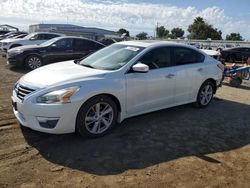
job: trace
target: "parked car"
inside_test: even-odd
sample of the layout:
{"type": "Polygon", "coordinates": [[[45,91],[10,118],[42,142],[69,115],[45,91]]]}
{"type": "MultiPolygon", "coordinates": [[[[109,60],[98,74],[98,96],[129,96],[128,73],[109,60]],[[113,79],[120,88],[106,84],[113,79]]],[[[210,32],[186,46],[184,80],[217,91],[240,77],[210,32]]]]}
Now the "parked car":
{"type": "Polygon", "coordinates": [[[86,56],[104,47],[104,45],[98,42],[84,38],[78,37],[57,37],[39,45],[30,45],[18,47],[9,50],[7,54],[7,60],[8,64],[15,66],[25,66],[30,69],[35,69],[47,64],[62,61],[78,59],[86,56]]]}
{"type": "Polygon", "coordinates": [[[231,63],[238,62],[246,62],[247,58],[250,57],[250,48],[246,47],[236,47],[238,48],[233,48],[225,50],[222,50],[221,53],[221,57],[220,55],[221,60],[228,62],[233,62],[231,63]]]}
{"type": "Polygon", "coordinates": [[[28,34],[26,32],[16,31],[12,31],[5,34],[1,35],[0,36],[0,40],[6,39],[9,38],[22,34],[28,34]]]}
{"type": "Polygon", "coordinates": [[[220,52],[215,50],[205,49],[200,49],[208,55],[218,60],[219,60],[220,56],[220,52]]]}
{"type": "Polygon", "coordinates": [[[7,37],[9,38],[16,39],[20,39],[25,37],[29,34],[19,34],[17,35],[16,35],[12,37],[7,37]]]}
{"type": "Polygon", "coordinates": [[[6,54],[8,50],[12,48],[26,45],[39,44],[43,43],[44,42],[53,38],[63,36],[63,35],[55,33],[45,32],[40,32],[36,33],[32,33],[21,39],[6,39],[1,41],[0,46],[0,52],[3,52],[5,57],[5,52],[6,54]]]}
{"type": "Polygon", "coordinates": [[[117,122],[121,122],[126,118],[158,110],[188,103],[196,102],[199,107],[204,107],[208,106],[212,99],[215,92],[221,81],[224,67],[221,63],[198,49],[190,46],[175,43],[152,41],[124,41],[106,47],[87,57],[78,63],[72,61],[68,61],[45,66],[35,70],[25,75],[15,84],[12,99],[14,114],[22,125],[38,131],[55,134],[77,132],[84,136],[94,137],[98,137],[108,133],[117,122]]]}

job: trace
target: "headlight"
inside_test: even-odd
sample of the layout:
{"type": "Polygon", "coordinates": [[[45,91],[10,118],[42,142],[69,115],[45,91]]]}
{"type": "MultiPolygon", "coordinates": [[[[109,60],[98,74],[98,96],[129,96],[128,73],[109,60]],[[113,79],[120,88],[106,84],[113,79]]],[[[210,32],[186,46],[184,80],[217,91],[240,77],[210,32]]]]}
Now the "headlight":
{"type": "Polygon", "coordinates": [[[9,44],[8,42],[4,42],[3,41],[2,46],[5,46],[9,44]]]}
{"type": "Polygon", "coordinates": [[[79,91],[80,87],[78,86],[74,87],[71,87],[59,90],[53,91],[38,97],[36,100],[37,103],[51,104],[52,103],[69,103],[71,102],[70,99],[73,95],[79,91]]]}
{"type": "Polygon", "coordinates": [[[17,49],[19,50],[12,49],[14,50],[9,50],[9,55],[11,56],[23,53],[23,50],[21,49],[17,49]]]}

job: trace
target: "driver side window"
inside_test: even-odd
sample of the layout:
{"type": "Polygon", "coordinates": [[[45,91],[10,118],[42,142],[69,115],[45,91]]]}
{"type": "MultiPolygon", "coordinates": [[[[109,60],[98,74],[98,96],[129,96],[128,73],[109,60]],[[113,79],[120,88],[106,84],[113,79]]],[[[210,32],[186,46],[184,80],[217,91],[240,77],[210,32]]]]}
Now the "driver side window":
{"type": "Polygon", "coordinates": [[[139,61],[140,62],[144,64],[148,65],[150,70],[153,69],[163,68],[171,66],[171,61],[170,48],[168,47],[161,47],[152,50],[144,55],[139,61]]]}

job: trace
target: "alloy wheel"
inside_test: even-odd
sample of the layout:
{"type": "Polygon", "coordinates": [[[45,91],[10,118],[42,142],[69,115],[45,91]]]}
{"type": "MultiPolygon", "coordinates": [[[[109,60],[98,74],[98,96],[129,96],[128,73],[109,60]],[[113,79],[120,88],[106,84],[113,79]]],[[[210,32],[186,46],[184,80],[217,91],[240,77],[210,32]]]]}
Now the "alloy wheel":
{"type": "Polygon", "coordinates": [[[209,84],[205,86],[204,86],[200,94],[200,103],[204,106],[208,104],[211,100],[213,96],[213,89],[211,85],[209,84]]]}
{"type": "Polygon", "coordinates": [[[40,58],[34,56],[28,59],[28,66],[33,70],[42,66],[42,62],[40,58]]]}
{"type": "Polygon", "coordinates": [[[100,134],[107,130],[111,125],[113,121],[114,117],[114,111],[112,107],[107,103],[103,102],[100,102],[95,104],[91,107],[90,107],[86,114],[85,119],[85,126],[88,131],[93,134],[100,134]]]}

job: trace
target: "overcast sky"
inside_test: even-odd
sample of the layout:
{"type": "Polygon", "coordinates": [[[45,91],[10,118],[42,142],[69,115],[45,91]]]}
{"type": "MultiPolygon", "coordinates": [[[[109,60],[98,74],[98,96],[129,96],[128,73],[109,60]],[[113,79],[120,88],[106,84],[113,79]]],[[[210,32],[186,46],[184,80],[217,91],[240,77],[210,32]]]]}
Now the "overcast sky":
{"type": "Polygon", "coordinates": [[[154,1],[146,0],[142,1],[136,0],[108,1],[94,0],[96,1],[82,0],[0,0],[0,24],[11,24],[27,31],[30,24],[45,23],[68,23],[86,26],[99,27],[114,30],[121,28],[126,28],[134,35],[140,32],[144,31],[154,36],[154,29],[157,23],[164,26],[169,30],[175,27],[180,27],[186,30],[189,24],[191,24],[195,17],[200,16],[206,19],[208,23],[223,31],[223,37],[232,32],[239,32],[245,39],[250,40],[250,0],[211,0],[207,1],[197,0],[172,0],[168,1],[158,0],[154,1]]]}

